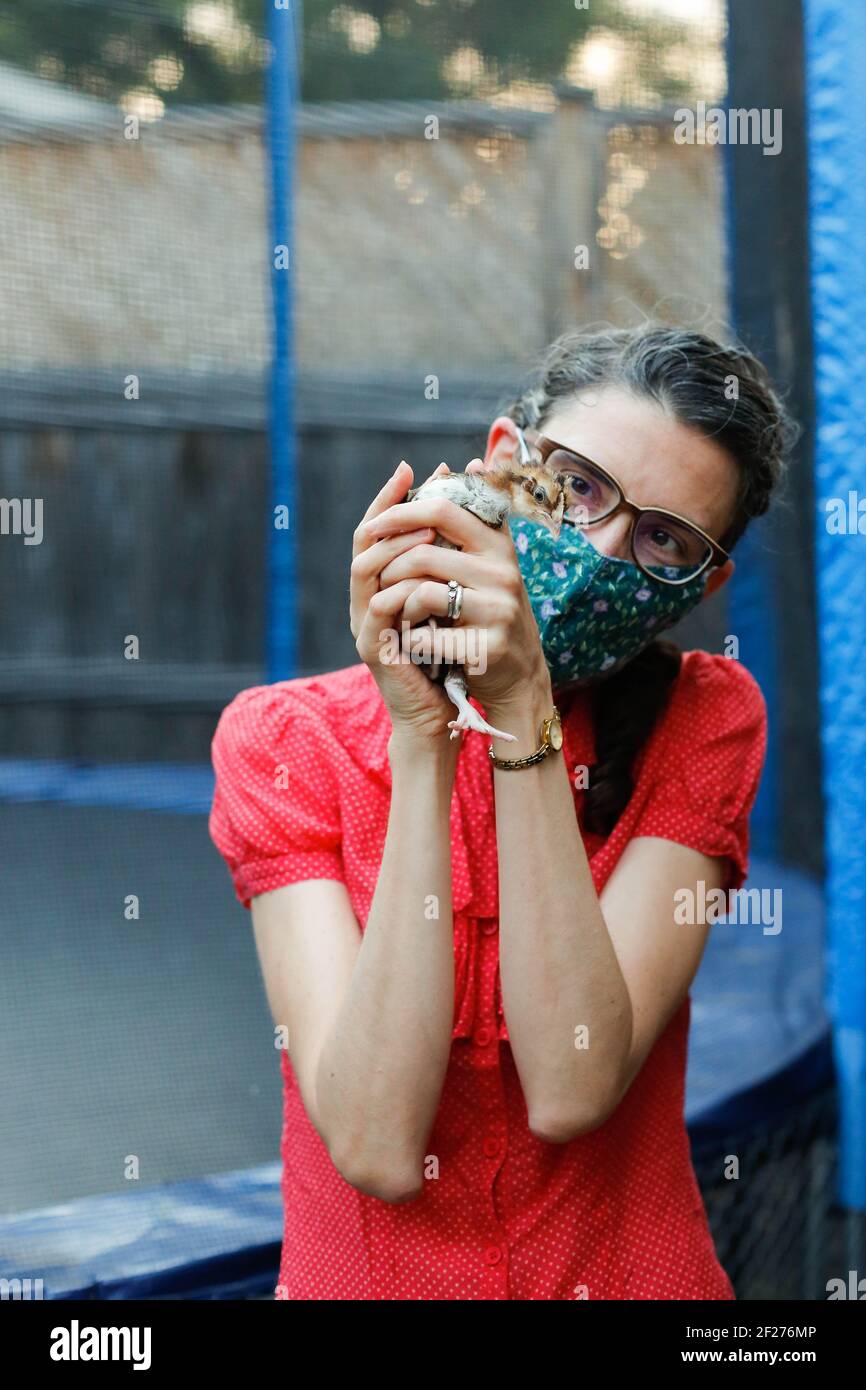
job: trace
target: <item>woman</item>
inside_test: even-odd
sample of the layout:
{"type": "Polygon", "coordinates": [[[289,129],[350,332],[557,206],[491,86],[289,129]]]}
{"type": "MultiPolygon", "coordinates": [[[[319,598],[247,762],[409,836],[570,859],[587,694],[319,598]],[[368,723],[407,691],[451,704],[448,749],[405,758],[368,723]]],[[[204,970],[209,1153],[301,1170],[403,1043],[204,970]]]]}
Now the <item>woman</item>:
{"type": "Polygon", "coordinates": [[[737,661],[654,640],[663,630],[727,580],[734,563],[726,556],[750,518],[765,511],[793,430],[758,361],[695,333],[649,325],[639,330],[565,335],[549,348],[537,383],[491,424],[484,464],[543,458],[567,477],[570,522],[558,537],[524,520],[497,531],[447,500],[402,502],[413,477],[403,462],[372,503],[354,536],[350,621],[361,663],[334,673],[243,691],[223,714],[212,746],[217,782],[210,829],[251,917],[282,1056],[284,1241],[277,1296],[289,1299],[733,1299],[733,1289],[717,1259],[691,1162],[683,1109],[690,989],[710,927],[676,921],[675,895],[741,886],[747,872],[747,825],[765,751],[765,705],[755,681],[737,661]],[[469,675],[472,702],[516,743],[472,733],[448,739],[453,706],[419,666],[379,659],[394,632],[455,611],[449,579],[463,598],[458,626],[476,626],[486,641],[486,669],[469,675]],[[430,544],[437,531],[460,550],[430,544]]]}

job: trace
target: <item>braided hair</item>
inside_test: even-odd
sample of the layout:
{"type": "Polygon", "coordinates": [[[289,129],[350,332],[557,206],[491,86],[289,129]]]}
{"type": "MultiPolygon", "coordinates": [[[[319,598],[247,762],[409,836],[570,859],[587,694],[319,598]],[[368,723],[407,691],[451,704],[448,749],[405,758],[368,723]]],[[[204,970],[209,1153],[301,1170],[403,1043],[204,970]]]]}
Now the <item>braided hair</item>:
{"type": "MultiPolygon", "coordinates": [[[[678,420],[717,440],[739,467],[739,485],[733,517],[719,543],[729,552],[752,519],[766,512],[773,491],[783,475],[786,459],[799,431],[773,387],[764,365],[741,345],[724,345],[697,331],[648,322],[635,329],[569,330],[551,344],[536,367],[536,381],[500,411],[522,428],[540,430],[559,402],[570,401],[588,390],[614,386],[660,404],[678,420]]],[[[592,683],[596,762],[589,770],[583,825],[592,832],[609,835],[633,791],[632,770],[636,756],[654,726],[680,670],[681,653],[672,641],[657,638],[615,673],[592,683]]]]}

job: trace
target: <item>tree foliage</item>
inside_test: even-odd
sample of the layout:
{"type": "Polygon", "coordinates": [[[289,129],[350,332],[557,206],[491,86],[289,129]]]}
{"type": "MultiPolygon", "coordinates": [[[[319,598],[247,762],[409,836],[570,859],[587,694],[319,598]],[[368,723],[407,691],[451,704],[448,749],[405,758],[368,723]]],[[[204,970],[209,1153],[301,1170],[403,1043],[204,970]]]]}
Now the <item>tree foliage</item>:
{"type": "MultiPolygon", "coordinates": [[[[335,0],[303,0],[303,96],[306,101],[368,99],[434,99],[455,96],[489,96],[514,82],[549,83],[561,77],[577,43],[603,25],[639,40],[642,63],[655,73],[655,88],[664,99],[679,95],[682,85],[665,71],[664,46],[683,33],[670,24],[640,22],[614,0],[594,0],[586,9],[567,0],[335,0]]],[[[168,106],[183,103],[257,102],[261,99],[267,52],[264,23],[266,0],[40,0],[0,0],[0,60],[115,102],[130,92],[151,92],[168,106]]]]}

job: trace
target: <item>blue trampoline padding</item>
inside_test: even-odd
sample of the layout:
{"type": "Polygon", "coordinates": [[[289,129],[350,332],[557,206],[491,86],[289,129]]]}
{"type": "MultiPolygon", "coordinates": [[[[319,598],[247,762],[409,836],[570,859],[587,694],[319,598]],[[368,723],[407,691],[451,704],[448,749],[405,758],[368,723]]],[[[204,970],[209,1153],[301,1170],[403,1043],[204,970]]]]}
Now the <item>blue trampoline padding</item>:
{"type": "Polygon", "coordinates": [[[828,1002],[836,1033],[834,1050],[839,1080],[840,1152],[838,1191],[842,1204],[866,1212],[866,1093],[863,1074],[866,1055],[866,862],[862,845],[866,803],[863,769],[866,758],[866,539],[856,512],[862,496],[866,403],[866,108],[863,98],[863,73],[866,66],[866,7],[846,0],[804,0],[804,21],[808,115],[810,257],[815,369],[815,490],[816,592],[819,630],[826,872],[828,896],[828,1002]],[[829,524],[828,505],[835,499],[854,506],[841,534],[829,524]]]}
{"type": "Polygon", "coordinates": [[[766,1121],[834,1081],[830,1023],[824,1004],[825,921],[823,895],[817,882],[797,871],[768,860],[753,859],[745,889],[780,890],[782,930],[776,935],[764,934],[761,925],[720,921],[712,926],[700,970],[692,988],[692,1018],[686,1098],[686,1120],[695,1147],[766,1121]]]}
{"type": "Polygon", "coordinates": [[[188,814],[205,814],[209,811],[213,795],[214,777],[210,764],[78,764],[64,761],[0,759],[0,802],[53,802],[81,806],[104,806],[188,814]]]}
{"type": "Polygon", "coordinates": [[[272,1294],[277,1282],[282,1231],[282,1209],[279,1163],[140,1191],[86,1198],[0,1220],[0,1278],[42,1278],[44,1298],[122,1300],[136,1298],[227,1299],[272,1294]]]}

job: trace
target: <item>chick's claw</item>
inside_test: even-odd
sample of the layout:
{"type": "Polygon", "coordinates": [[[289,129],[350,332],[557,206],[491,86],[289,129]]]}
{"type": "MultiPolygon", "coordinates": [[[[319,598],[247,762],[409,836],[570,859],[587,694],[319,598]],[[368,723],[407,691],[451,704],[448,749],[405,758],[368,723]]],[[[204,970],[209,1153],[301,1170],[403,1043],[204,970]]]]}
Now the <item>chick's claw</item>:
{"type": "Polygon", "coordinates": [[[447,695],[458,711],[457,718],[449,722],[447,727],[451,730],[450,739],[455,739],[462,731],[470,730],[501,738],[508,741],[516,741],[515,736],[499,730],[488,723],[469,701],[466,678],[461,668],[453,667],[445,675],[444,685],[447,695]]]}
{"type": "Polygon", "coordinates": [[[516,736],[497,729],[481,717],[473,707],[469,706],[468,710],[461,711],[456,720],[449,721],[448,728],[452,731],[450,735],[451,740],[458,737],[463,730],[472,730],[509,741],[516,741],[516,736]]]}

